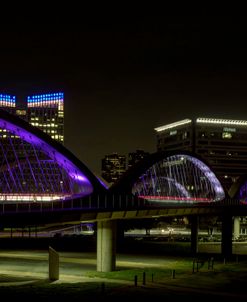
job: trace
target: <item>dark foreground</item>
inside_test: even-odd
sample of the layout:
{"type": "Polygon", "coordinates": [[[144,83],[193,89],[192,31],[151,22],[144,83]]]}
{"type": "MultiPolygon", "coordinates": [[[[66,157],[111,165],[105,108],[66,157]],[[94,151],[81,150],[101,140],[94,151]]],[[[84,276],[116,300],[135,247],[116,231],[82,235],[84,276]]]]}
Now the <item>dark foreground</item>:
{"type": "Polygon", "coordinates": [[[118,272],[109,273],[109,275],[102,273],[102,278],[99,272],[96,277],[93,274],[86,277],[81,282],[81,278],[51,282],[45,278],[35,278],[30,276],[16,277],[10,276],[6,274],[0,276],[0,293],[1,299],[5,298],[9,301],[92,301],[151,301],[158,298],[167,299],[170,301],[181,301],[181,299],[198,299],[198,301],[209,301],[209,299],[221,299],[225,301],[246,301],[247,297],[246,283],[247,273],[247,261],[237,263],[215,264],[214,270],[209,270],[205,264],[197,273],[187,269],[177,269],[174,278],[166,270],[160,269],[140,269],[126,270],[125,273],[138,276],[138,282],[131,281],[124,274],[121,280],[118,274],[114,280],[114,275],[118,272]],[[145,270],[146,279],[144,284],[142,275],[145,270]]]}
{"type": "Polygon", "coordinates": [[[119,259],[116,271],[109,273],[97,273],[94,260],[85,256],[82,263],[81,254],[73,259],[65,254],[61,263],[61,270],[63,274],[59,280],[52,282],[48,280],[46,274],[37,275],[43,266],[47,266],[47,261],[38,254],[37,259],[29,256],[36,252],[28,250],[26,258],[20,259],[22,266],[18,266],[17,258],[10,257],[5,249],[0,250],[0,297],[13,301],[79,301],[153,301],[153,299],[165,299],[171,301],[178,301],[192,299],[202,302],[217,298],[226,301],[247,301],[247,289],[246,285],[247,275],[247,255],[240,255],[228,260],[223,259],[218,255],[214,255],[214,266],[209,268],[207,260],[212,254],[198,254],[198,258],[206,260],[199,265],[198,269],[192,269],[192,263],[195,258],[188,255],[188,245],[167,245],[165,251],[165,246],[156,253],[152,254],[158,245],[150,245],[149,249],[141,245],[142,253],[147,253],[151,260],[150,263],[144,256],[138,256],[139,252],[135,247],[135,255],[130,257],[125,254],[119,259]],[[76,266],[80,266],[85,269],[79,270],[80,273],[72,274],[72,267],[76,272],[76,266]],[[22,269],[27,264],[27,270],[22,269]],[[146,260],[142,263],[140,259],[146,260]]]}
{"type": "Polygon", "coordinates": [[[41,280],[23,285],[15,283],[15,285],[1,286],[0,291],[1,298],[5,297],[6,299],[16,301],[99,301],[151,301],[158,298],[167,299],[171,301],[180,301],[183,299],[197,299],[200,301],[206,301],[217,298],[226,301],[242,301],[247,299],[246,282],[247,272],[238,273],[231,271],[227,272],[209,272],[211,273],[200,272],[195,275],[179,276],[172,280],[165,280],[158,282],[135,285],[123,280],[118,283],[105,279],[94,281],[92,280],[83,282],[63,283],[56,282],[52,283],[46,280],[41,280]]]}

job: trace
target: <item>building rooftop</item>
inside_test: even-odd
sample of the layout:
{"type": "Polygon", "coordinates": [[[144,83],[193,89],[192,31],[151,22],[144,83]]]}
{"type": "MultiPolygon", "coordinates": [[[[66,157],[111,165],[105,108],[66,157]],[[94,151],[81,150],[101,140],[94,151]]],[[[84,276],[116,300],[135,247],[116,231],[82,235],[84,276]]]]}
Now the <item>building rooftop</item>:
{"type": "MultiPolygon", "coordinates": [[[[198,117],[200,118],[196,118],[195,122],[197,123],[210,124],[217,124],[228,125],[243,126],[247,126],[247,120],[242,120],[224,119],[210,118],[206,118],[198,117]]],[[[155,131],[159,132],[170,129],[175,128],[179,126],[187,124],[192,123],[192,119],[184,119],[173,123],[171,123],[158,127],[154,128],[155,131]]]]}

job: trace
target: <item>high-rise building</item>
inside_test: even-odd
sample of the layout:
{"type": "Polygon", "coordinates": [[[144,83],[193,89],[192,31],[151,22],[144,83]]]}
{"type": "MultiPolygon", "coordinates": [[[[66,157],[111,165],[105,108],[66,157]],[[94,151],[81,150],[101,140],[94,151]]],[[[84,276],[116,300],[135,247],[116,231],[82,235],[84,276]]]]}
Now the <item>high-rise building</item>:
{"type": "MultiPolygon", "coordinates": [[[[5,157],[8,156],[8,158],[14,162],[15,158],[15,153],[14,155],[13,148],[19,149],[17,147],[19,143],[19,137],[15,136],[3,128],[0,128],[1,149],[0,150],[0,161],[3,162],[5,161],[5,157]]],[[[2,94],[0,94],[0,108],[12,114],[16,114],[16,97],[12,95],[2,94]]]]}
{"type": "Polygon", "coordinates": [[[149,155],[149,153],[142,150],[137,150],[134,152],[128,153],[128,169],[144,158],[149,155]]]}
{"type": "Polygon", "coordinates": [[[203,158],[211,167],[227,191],[235,180],[237,180],[239,176],[246,174],[247,168],[247,121],[241,120],[220,119],[212,118],[197,118],[195,119],[186,119],[169,124],[164,125],[160,127],[155,128],[157,141],[157,151],[161,151],[186,150],[194,152],[203,158]]]}
{"type": "Polygon", "coordinates": [[[64,98],[63,93],[52,93],[50,94],[44,94],[29,96],[27,98],[27,119],[30,124],[39,128],[43,131],[48,134],[54,139],[58,141],[63,144],[64,142],[64,98]]]}
{"type": "MultiPolygon", "coordinates": [[[[12,114],[14,114],[27,121],[34,126],[42,130],[53,138],[61,143],[64,143],[64,106],[63,93],[53,93],[49,94],[42,94],[27,97],[26,103],[17,104],[15,96],[0,94],[0,108],[12,114]]],[[[37,158],[37,150],[33,149],[31,144],[26,143],[17,136],[3,128],[0,128],[0,138],[1,142],[0,155],[0,162],[7,167],[13,166],[14,162],[16,165],[16,158],[20,157],[27,158],[27,153],[30,158],[37,158]]],[[[42,161],[39,162],[39,166],[30,161],[28,166],[26,166],[22,169],[14,169],[13,173],[15,174],[17,179],[21,182],[21,186],[25,186],[28,179],[30,179],[30,183],[33,183],[33,175],[39,175],[43,169],[50,169],[52,172],[52,176],[58,179],[61,174],[61,170],[55,162],[50,162],[46,154],[38,155],[42,157],[42,161]]],[[[40,183],[35,183],[32,188],[33,192],[36,192],[42,185],[41,181],[40,183]]],[[[40,179],[42,179],[42,175],[40,175],[40,179]]]]}
{"type": "Polygon", "coordinates": [[[63,144],[64,142],[64,94],[60,92],[59,93],[41,94],[29,96],[28,95],[25,103],[16,103],[16,97],[14,96],[4,94],[0,94],[0,108],[10,113],[14,114],[27,121],[34,126],[37,127],[43,131],[48,134],[54,139],[63,144]]]}
{"type": "Polygon", "coordinates": [[[126,161],[126,156],[124,155],[120,155],[116,153],[111,153],[113,154],[106,155],[104,159],[102,159],[101,171],[101,175],[104,180],[111,184],[115,182],[126,172],[126,168],[128,169],[141,160],[146,157],[149,153],[142,150],[135,150],[137,151],[128,153],[128,164],[126,161]]]}
{"type": "Polygon", "coordinates": [[[111,154],[107,155],[106,155],[104,159],[102,159],[102,167],[101,171],[102,171],[101,175],[109,184],[113,183],[119,179],[124,172],[125,174],[126,168],[126,156],[124,155],[120,155],[116,153],[111,154]]]}
{"type": "Polygon", "coordinates": [[[4,94],[0,94],[0,108],[6,110],[4,111],[8,111],[10,113],[15,114],[16,108],[16,97],[11,95],[4,94]]]}

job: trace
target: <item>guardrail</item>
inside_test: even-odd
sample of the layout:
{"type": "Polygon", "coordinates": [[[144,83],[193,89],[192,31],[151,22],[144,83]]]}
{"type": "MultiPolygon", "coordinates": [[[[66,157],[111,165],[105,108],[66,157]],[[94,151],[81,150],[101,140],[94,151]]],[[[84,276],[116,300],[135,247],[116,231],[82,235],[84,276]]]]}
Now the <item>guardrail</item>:
{"type": "Polygon", "coordinates": [[[184,206],[193,207],[207,207],[236,206],[247,205],[247,203],[243,203],[242,201],[234,199],[226,199],[221,201],[208,203],[208,202],[188,203],[174,200],[167,202],[151,202],[146,200],[142,198],[135,197],[131,195],[108,195],[104,196],[97,196],[85,198],[81,199],[82,198],[67,200],[63,200],[40,202],[35,201],[31,202],[15,202],[17,203],[1,202],[0,205],[0,214],[17,213],[26,213],[54,211],[90,210],[93,211],[98,210],[102,211],[111,210],[129,210],[153,208],[157,208],[186,207],[184,206]]]}
{"type": "Polygon", "coordinates": [[[120,195],[118,196],[99,196],[80,199],[63,200],[40,202],[42,201],[24,202],[0,202],[0,214],[15,213],[27,213],[36,212],[59,211],[86,210],[117,210],[142,208],[149,205],[146,200],[135,198],[133,196],[125,195],[127,196],[120,195]]]}

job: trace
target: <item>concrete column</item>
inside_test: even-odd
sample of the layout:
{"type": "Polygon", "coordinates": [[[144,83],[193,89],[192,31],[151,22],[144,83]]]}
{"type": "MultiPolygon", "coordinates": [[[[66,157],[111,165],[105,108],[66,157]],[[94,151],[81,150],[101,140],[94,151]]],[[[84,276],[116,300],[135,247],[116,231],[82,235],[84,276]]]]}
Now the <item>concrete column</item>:
{"type": "Polygon", "coordinates": [[[239,238],[240,232],[240,217],[234,217],[234,236],[233,236],[235,240],[239,238]]]}
{"type": "Polygon", "coordinates": [[[191,251],[192,255],[196,255],[198,252],[198,237],[199,221],[199,217],[197,216],[191,216],[191,251]]]}
{"type": "Polygon", "coordinates": [[[116,221],[114,220],[109,220],[105,221],[98,221],[97,224],[97,271],[102,272],[110,272],[115,270],[116,262],[116,221]]]}
{"type": "Polygon", "coordinates": [[[232,215],[230,214],[226,214],[222,216],[222,237],[221,252],[224,257],[227,258],[231,257],[232,253],[232,215]]]}

